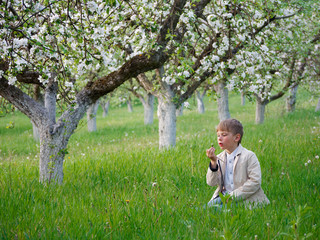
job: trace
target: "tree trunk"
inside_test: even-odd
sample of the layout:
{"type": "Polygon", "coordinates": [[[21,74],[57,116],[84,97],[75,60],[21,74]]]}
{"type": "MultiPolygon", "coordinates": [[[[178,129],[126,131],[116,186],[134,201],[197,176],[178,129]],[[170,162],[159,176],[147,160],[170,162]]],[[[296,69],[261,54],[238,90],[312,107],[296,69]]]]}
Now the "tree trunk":
{"type": "Polygon", "coordinates": [[[40,140],[40,135],[38,127],[32,122],[34,121],[31,121],[32,125],[33,133],[33,137],[35,141],[39,142],[40,140]]]}
{"type": "Polygon", "coordinates": [[[107,100],[103,105],[102,103],[103,115],[102,117],[105,118],[108,114],[108,112],[110,104],[110,100],[107,100]]]}
{"type": "Polygon", "coordinates": [[[176,109],[176,117],[184,115],[183,114],[183,112],[184,104],[182,103],[179,108],[176,109]]]}
{"type": "Polygon", "coordinates": [[[89,132],[93,132],[97,130],[96,120],[96,116],[99,104],[99,100],[98,99],[95,103],[91,104],[87,110],[87,124],[88,130],[89,132]]]}
{"type": "MultiPolygon", "coordinates": [[[[48,113],[48,117],[49,119],[53,124],[56,123],[56,100],[58,88],[58,84],[56,81],[52,80],[50,80],[50,82],[47,87],[46,89],[44,103],[46,109],[48,113]]],[[[53,78],[53,80],[55,76],[54,74],[53,78]]]]}
{"type": "Polygon", "coordinates": [[[315,111],[316,112],[320,111],[320,98],[319,96],[318,101],[315,111]]]}
{"type": "Polygon", "coordinates": [[[203,114],[205,112],[205,108],[203,100],[204,96],[198,91],[196,91],[196,92],[197,105],[198,113],[203,114]]]}
{"type": "Polygon", "coordinates": [[[144,123],[145,125],[149,125],[153,124],[153,120],[154,106],[154,95],[150,94],[152,93],[147,93],[147,97],[146,101],[143,102],[144,110],[144,123]]]}
{"type": "MultiPolygon", "coordinates": [[[[33,86],[33,96],[34,94],[33,98],[38,102],[44,105],[44,101],[43,96],[40,91],[40,86],[35,84],[33,86]]],[[[32,121],[31,120],[33,131],[33,136],[34,140],[38,142],[40,141],[40,137],[39,130],[35,123],[32,121]]]]}
{"type": "Polygon", "coordinates": [[[295,109],[296,99],[296,95],[298,87],[298,85],[294,86],[296,87],[290,88],[289,93],[289,95],[286,100],[286,108],[287,112],[293,112],[295,109]]]}
{"type": "Polygon", "coordinates": [[[258,124],[262,124],[264,122],[265,110],[266,103],[257,99],[256,102],[256,112],[255,123],[258,124]]]}
{"type": "Polygon", "coordinates": [[[45,91],[45,103],[46,111],[42,114],[37,115],[36,118],[31,117],[38,127],[40,134],[40,182],[49,183],[53,182],[62,184],[63,178],[63,163],[64,157],[67,152],[67,145],[70,137],[76,128],[78,123],[84,114],[87,106],[84,101],[81,106],[77,105],[73,108],[68,109],[60,118],[56,124],[56,98],[58,87],[57,82],[51,81],[45,91]]]}
{"type": "Polygon", "coordinates": [[[159,149],[174,147],[176,143],[176,107],[174,103],[170,100],[159,97],[158,111],[159,117],[159,149]]]}
{"type": "Polygon", "coordinates": [[[48,182],[49,184],[52,182],[61,184],[63,181],[63,163],[64,157],[66,153],[66,145],[67,141],[63,140],[61,134],[57,134],[51,135],[48,131],[48,127],[43,124],[40,128],[40,182],[48,182]]]}
{"type": "Polygon", "coordinates": [[[241,93],[241,105],[244,106],[245,104],[245,99],[246,101],[245,97],[245,94],[242,90],[241,93]]]}
{"type": "Polygon", "coordinates": [[[228,88],[227,90],[225,81],[221,81],[214,85],[214,88],[218,95],[217,104],[218,102],[218,108],[219,120],[221,121],[227,119],[228,119],[232,116],[230,116],[228,100],[228,88]]]}
{"type": "Polygon", "coordinates": [[[133,112],[133,109],[131,100],[130,98],[127,100],[128,112],[131,112],[129,113],[133,112]]]}

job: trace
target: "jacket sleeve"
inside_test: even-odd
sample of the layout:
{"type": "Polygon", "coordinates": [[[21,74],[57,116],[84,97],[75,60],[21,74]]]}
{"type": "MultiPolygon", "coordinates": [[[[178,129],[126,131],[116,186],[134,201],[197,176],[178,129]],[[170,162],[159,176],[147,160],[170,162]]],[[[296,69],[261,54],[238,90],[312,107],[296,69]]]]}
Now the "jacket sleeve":
{"type": "Polygon", "coordinates": [[[259,162],[255,154],[253,153],[249,156],[248,160],[247,171],[247,179],[244,183],[244,184],[239,187],[232,192],[231,191],[230,195],[240,199],[244,200],[248,198],[260,189],[261,185],[261,170],[259,162]]]}
{"type": "Polygon", "coordinates": [[[208,185],[213,186],[220,185],[221,178],[220,169],[216,168],[218,169],[212,169],[210,165],[209,166],[206,177],[207,183],[208,185]]]}

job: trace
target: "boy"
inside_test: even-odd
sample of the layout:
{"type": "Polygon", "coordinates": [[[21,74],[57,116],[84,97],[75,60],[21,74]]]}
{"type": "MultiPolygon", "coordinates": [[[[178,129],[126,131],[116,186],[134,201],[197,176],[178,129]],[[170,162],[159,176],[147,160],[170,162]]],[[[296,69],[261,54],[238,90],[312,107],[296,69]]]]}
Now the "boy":
{"type": "Polygon", "coordinates": [[[207,156],[211,161],[207,173],[207,185],[214,186],[218,185],[218,187],[214,193],[212,199],[209,201],[208,206],[212,206],[216,204],[222,205],[219,193],[231,195],[228,201],[231,199],[238,200],[242,200],[247,203],[268,204],[270,203],[261,187],[261,171],[259,162],[255,154],[240,145],[243,134],[243,126],[237,119],[228,119],[220,122],[217,128],[217,138],[219,146],[224,151],[217,156],[215,154],[215,148],[213,147],[205,151],[207,156]]]}

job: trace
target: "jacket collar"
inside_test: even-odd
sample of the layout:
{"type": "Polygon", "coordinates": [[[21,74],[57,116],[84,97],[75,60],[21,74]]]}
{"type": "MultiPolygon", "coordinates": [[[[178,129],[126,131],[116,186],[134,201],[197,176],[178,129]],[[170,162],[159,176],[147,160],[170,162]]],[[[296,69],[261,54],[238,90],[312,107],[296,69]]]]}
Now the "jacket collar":
{"type": "Polygon", "coordinates": [[[236,154],[234,163],[233,168],[233,172],[236,166],[236,164],[237,164],[243,150],[243,148],[241,144],[239,144],[237,153],[236,154]]]}
{"type": "MultiPolygon", "coordinates": [[[[233,166],[233,171],[235,168],[237,163],[244,148],[243,148],[241,144],[239,144],[237,152],[235,158],[233,166]]],[[[227,154],[225,150],[224,151],[222,157],[223,161],[222,165],[221,163],[223,173],[225,173],[225,170],[226,164],[225,164],[227,160],[227,154]]]]}

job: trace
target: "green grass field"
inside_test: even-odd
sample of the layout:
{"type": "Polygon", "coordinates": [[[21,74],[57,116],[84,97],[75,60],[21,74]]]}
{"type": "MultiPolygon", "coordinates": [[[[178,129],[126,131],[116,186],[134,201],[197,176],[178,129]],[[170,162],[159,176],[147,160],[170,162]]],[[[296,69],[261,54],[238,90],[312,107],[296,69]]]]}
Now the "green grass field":
{"type": "Polygon", "coordinates": [[[255,105],[249,102],[241,107],[239,95],[230,95],[230,110],[232,117],[239,119],[243,123],[245,132],[242,145],[255,152],[259,159],[263,173],[262,187],[272,203],[264,208],[246,209],[242,206],[232,207],[222,211],[202,208],[212,197],[214,189],[206,184],[206,173],[209,163],[204,151],[213,143],[216,145],[215,127],[218,123],[216,103],[206,99],[206,112],[202,115],[198,114],[194,105],[191,110],[184,110],[184,115],[177,118],[177,147],[166,151],[158,151],[158,123],[156,116],[153,126],[143,126],[143,106],[134,106],[134,113],[128,113],[126,107],[111,110],[105,119],[99,111],[97,119],[98,132],[88,133],[85,122],[81,123],[75,134],[71,137],[64,165],[64,181],[62,185],[53,185],[45,186],[39,183],[39,144],[33,140],[31,124],[28,118],[17,112],[0,119],[0,239],[252,239],[320,239],[320,167],[320,113],[314,112],[316,102],[305,93],[300,93],[295,113],[286,114],[284,98],[267,106],[265,124],[255,125],[255,105]]]}

